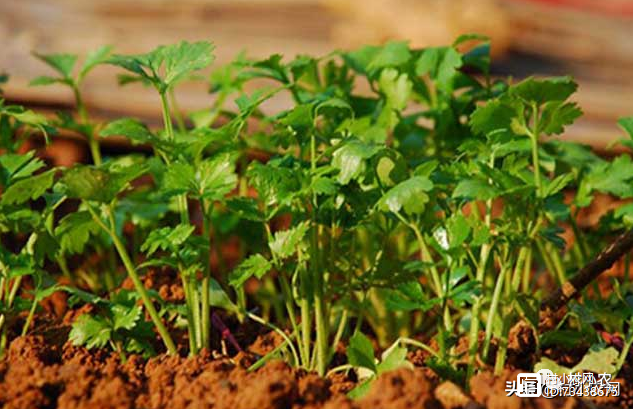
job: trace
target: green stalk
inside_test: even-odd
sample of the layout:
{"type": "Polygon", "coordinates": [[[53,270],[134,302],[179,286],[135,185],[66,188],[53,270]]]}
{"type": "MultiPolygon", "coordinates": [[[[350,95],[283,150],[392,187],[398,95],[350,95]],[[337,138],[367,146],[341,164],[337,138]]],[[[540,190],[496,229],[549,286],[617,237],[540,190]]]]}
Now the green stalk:
{"type": "Polygon", "coordinates": [[[36,298],[34,298],[26,320],[24,324],[21,332],[21,336],[25,336],[27,333],[32,321],[33,320],[36,309],[38,303],[36,298]]]}
{"type": "MultiPolygon", "coordinates": [[[[193,309],[191,303],[191,292],[187,277],[183,274],[181,274],[181,280],[185,297],[185,302],[187,310],[187,322],[190,354],[191,356],[196,355],[198,351],[196,339],[196,329],[194,324],[193,313],[193,309]]],[[[179,270],[183,272],[183,267],[179,265],[179,270]]]]}
{"type": "Polygon", "coordinates": [[[500,261],[501,269],[496,281],[495,287],[494,289],[490,307],[485,328],[485,334],[483,352],[484,359],[487,359],[492,335],[494,320],[498,310],[505,278],[507,274],[506,261],[504,256],[504,259],[500,261]]]}
{"type": "Polygon", "coordinates": [[[542,194],[542,183],[540,175],[540,164],[538,151],[539,143],[539,135],[540,133],[538,117],[538,110],[536,106],[532,106],[533,113],[532,128],[530,132],[530,136],[532,151],[532,159],[534,171],[534,180],[537,192],[537,198],[541,198],[542,194]]]}
{"type": "Polygon", "coordinates": [[[202,338],[202,343],[203,347],[210,348],[210,309],[209,288],[211,275],[210,266],[211,245],[210,230],[210,222],[208,212],[210,207],[203,204],[203,234],[206,240],[209,240],[209,244],[207,247],[207,251],[205,255],[204,266],[204,272],[201,291],[201,306],[202,320],[201,324],[202,338]]]}
{"type": "MultiPolygon", "coordinates": [[[[89,147],[94,164],[98,166],[102,163],[102,158],[98,141],[92,133],[89,133],[84,136],[86,136],[89,147]]],[[[80,119],[83,125],[88,125],[88,114],[87,109],[84,103],[79,90],[77,86],[73,85],[72,87],[74,95],[76,101],[77,109],[80,119]]]]}
{"type": "MultiPolygon", "coordinates": [[[[287,278],[283,272],[280,272],[280,281],[282,292],[284,296],[285,304],[291,326],[295,334],[299,335],[300,330],[295,318],[293,305],[292,304],[292,291],[289,283],[287,278]]],[[[298,343],[299,349],[299,354],[302,363],[307,370],[306,362],[309,360],[309,352],[307,356],[304,347],[301,343],[298,343]]]]}
{"type": "MultiPolygon", "coordinates": [[[[474,372],[475,362],[478,350],[478,335],[480,323],[479,315],[483,302],[482,295],[474,301],[471,311],[471,321],[468,345],[468,355],[469,355],[466,379],[470,379],[474,372]]],[[[484,243],[481,248],[480,253],[480,259],[477,268],[476,277],[476,281],[483,283],[491,247],[488,243],[484,243]]]]}
{"type": "Polygon", "coordinates": [[[169,333],[160,318],[153,304],[132,263],[123,244],[115,234],[111,235],[114,244],[128,273],[146,308],[164,343],[169,354],[174,355],[177,351],[174,343],[169,333]]]}
{"type": "Polygon", "coordinates": [[[311,332],[312,324],[310,306],[310,301],[308,297],[308,293],[309,289],[307,283],[307,271],[303,271],[304,278],[301,281],[302,299],[300,300],[301,322],[301,341],[303,345],[302,349],[304,354],[303,358],[305,367],[309,367],[310,362],[311,332]]]}
{"type": "MultiPolygon", "coordinates": [[[[151,319],[163,341],[169,354],[174,355],[178,352],[170,335],[159,316],[130,258],[124,245],[111,227],[107,227],[94,211],[91,206],[87,206],[88,209],[96,223],[110,236],[117,251],[123,263],[125,268],[142,300],[146,309],[149,314],[151,319]]],[[[109,205],[106,210],[108,216],[111,220],[111,224],[113,219],[109,205]]]]}
{"type": "MultiPolygon", "coordinates": [[[[323,376],[327,367],[328,351],[328,330],[325,318],[326,311],[324,299],[324,282],[319,267],[319,235],[316,218],[316,194],[313,194],[312,203],[312,230],[310,251],[311,269],[313,278],[314,290],[315,319],[316,329],[316,352],[317,356],[316,361],[317,371],[319,375],[323,376]]],[[[310,149],[311,179],[316,171],[316,138],[314,133],[311,134],[310,149]]]]}

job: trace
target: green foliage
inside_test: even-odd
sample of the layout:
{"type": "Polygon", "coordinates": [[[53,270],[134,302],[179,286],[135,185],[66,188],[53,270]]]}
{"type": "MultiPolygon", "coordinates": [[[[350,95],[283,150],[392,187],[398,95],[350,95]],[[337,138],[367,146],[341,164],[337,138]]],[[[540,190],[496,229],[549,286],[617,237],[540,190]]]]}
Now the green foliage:
{"type": "Polygon", "coordinates": [[[203,41],[192,43],[184,41],[177,44],[164,46],[160,46],[148,53],[137,55],[114,55],[106,61],[110,64],[118,66],[130,72],[132,77],[124,77],[123,82],[136,81],[147,82],[153,85],[160,93],[164,93],[189,75],[210,65],[214,59],[213,53],[214,47],[211,43],[203,41]]]}
{"type": "Polygon", "coordinates": [[[75,303],[83,301],[94,305],[93,313],[84,313],[73,322],[69,337],[73,345],[84,346],[89,349],[108,347],[125,357],[125,353],[139,353],[149,357],[155,353],[152,344],[152,340],[154,336],[150,323],[144,320],[141,307],[135,303],[141,298],[136,293],[124,290],[111,294],[110,299],[106,299],[90,295],[79,290],[70,288],[66,289],[72,294],[71,300],[75,303]]]}
{"type": "MultiPolygon", "coordinates": [[[[442,376],[465,383],[480,361],[493,360],[497,374],[504,368],[510,329],[521,319],[538,331],[538,304],[548,289],[541,282],[562,283],[616,235],[633,225],[631,204],[616,207],[591,229],[577,225],[578,209],[591,205],[597,193],[624,199],[633,198],[633,164],[628,153],[602,159],[585,146],[557,139],[582,114],[573,97],[578,85],[569,77],[508,81],[490,79],[490,45],[486,38],[467,34],[450,46],[416,49],[401,41],[318,57],[248,59],[244,54],[226,66],[214,68],[208,80],[214,102],[199,111],[183,114],[177,105],[175,87],[212,65],[214,47],[205,41],[162,46],[142,55],[112,55],[108,46],[89,54],[80,66],[78,56],[67,54],[37,55],[55,74],[35,79],[33,85],[68,85],[75,95],[78,115],[62,112],[51,124],[86,136],[94,164],[51,169],[32,152],[18,155],[20,145],[34,129],[50,134],[50,126],[40,114],[0,101],[0,173],[1,293],[6,294],[27,275],[36,284],[34,301],[27,305],[31,318],[41,298],[57,289],[42,271],[52,265],[77,282],[96,288],[101,280],[113,289],[121,280],[121,265],[136,291],[112,293],[106,298],[71,288],[72,299],[92,304],[92,311],[75,321],[70,336],[75,345],[152,354],[153,325],[169,353],[177,353],[168,327],[186,328],[190,354],[213,347],[214,311],[221,308],[241,321],[251,319],[277,332],[285,341],[261,362],[280,355],[296,366],[325,375],[340,341],[348,341],[347,359],[361,383],[350,395],[360,397],[379,373],[408,365],[406,346],[423,348],[432,355],[427,364],[442,376]],[[102,125],[90,118],[79,89],[88,72],[104,62],[124,69],[121,83],[138,82],[152,86],[160,95],[163,126],[150,126],[127,116],[102,125]],[[155,274],[177,274],[186,298],[172,306],[144,287],[140,275],[149,269],[155,274]],[[125,136],[142,154],[101,158],[97,137],[125,136]],[[436,349],[402,336],[423,330],[436,349]],[[276,96],[291,102],[278,111],[269,100],[276,96]],[[465,355],[456,354],[459,337],[468,339],[465,355]],[[373,342],[386,352],[376,359],[373,342]],[[229,242],[238,259],[226,256],[229,242]],[[91,267],[91,252],[99,265],[91,267]]],[[[570,305],[568,314],[556,329],[538,335],[541,346],[569,339],[589,345],[599,340],[594,324],[633,341],[627,330],[633,312],[629,289],[614,284],[614,296],[570,305]]],[[[560,370],[620,370],[623,358],[608,348],[590,351],[579,367],[560,370]]],[[[15,315],[21,301],[3,298],[2,314],[15,315]]],[[[620,143],[633,148],[633,123],[626,117],[618,123],[632,137],[620,143]]]]}

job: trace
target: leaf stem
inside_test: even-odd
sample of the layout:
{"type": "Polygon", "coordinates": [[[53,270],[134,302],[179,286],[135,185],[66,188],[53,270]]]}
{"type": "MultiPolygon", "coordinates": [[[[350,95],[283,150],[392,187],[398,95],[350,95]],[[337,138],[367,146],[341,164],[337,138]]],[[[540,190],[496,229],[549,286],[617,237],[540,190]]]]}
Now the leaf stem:
{"type": "Polygon", "coordinates": [[[164,343],[167,350],[170,355],[175,355],[177,352],[175,345],[168,331],[164,325],[153,304],[150,297],[141,280],[123,244],[114,231],[112,211],[109,205],[106,208],[106,213],[111,221],[112,226],[108,227],[95,212],[89,204],[87,207],[96,223],[110,236],[117,251],[123,263],[125,268],[142,300],[149,315],[164,343]]]}

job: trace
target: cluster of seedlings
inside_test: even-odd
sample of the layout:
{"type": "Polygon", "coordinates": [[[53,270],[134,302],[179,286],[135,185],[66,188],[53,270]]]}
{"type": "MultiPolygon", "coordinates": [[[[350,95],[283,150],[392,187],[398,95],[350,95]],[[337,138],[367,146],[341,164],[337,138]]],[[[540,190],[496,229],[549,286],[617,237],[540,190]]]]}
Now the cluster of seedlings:
{"type": "MultiPolygon", "coordinates": [[[[408,348],[422,348],[428,353],[427,365],[444,377],[463,382],[486,363],[499,373],[506,363],[509,332],[519,322],[534,332],[537,352],[551,345],[587,346],[583,369],[618,374],[633,340],[633,292],[626,259],[623,279],[615,279],[609,292],[582,289],[582,301],[570,300],[565,315],[553,328],[539,329],[540,304],[553,289],[567,281],[619,235],[633,226],[633,205],[623,200],[594,226],[578,225],[578,214],[592,204],[595,195],[608,195],[617,200],[633,197],[633,164],[627,152],[604,159],[583,145],[554,138],[582,114],[571,98],[578,87],[570,77],[509,81],[491,77],[488,40],[477,36],[464,36],[448,47],[412,49],[402,41],[314,58],[303,55],[286,62],[279,54],[260,61],[241,56],[205,78],[214,97],[209,107],[186,115],[179,110],[173,88],[183,81],[206,81],[198,72],[213,64],[213,46],[207,42],[182,42],[139,55],[116,55],[106,46],[88,55],[82,64],[71,54],[37,55],[56,75],[36,78],[32,85],[71,87],[76,100],[76,113],[61,112],[54,120],[0,99],[0,229],[3,238],[0,247],[0,351],[7,345],[7,323],[26,315],[22,333],[29,333],[40,301],[56,291],[68,291],[71,305],[94,304],[91,313],[76,318],[69,336],[75,345],[116,350],[124,360],[127,353],[155,355],[157,334],[168,354],[178,353],[173,331],[185,331],[190,355],[211,347],[219,309],[240,321],[253,320],[277,332],[284,342],[255,365],[276,357],[316,373],[355,370],[365,381],[352,394],[360,397],[377,374],[406,365],[408,348]],[[140,83],[158,92],[164,125],[153,129],[133,117],[98,124],[82,102],[82,83],[87,74],[104,63],[121,68],[120,84],[140,83]],[[90,149],[92,163],[52,168],[22,146],[34,133],[53,139],[58,129],[83,135],[90,149]],[[160,273],[176,272],[185,296],[183,303],[170,303],[143,286],[142,277],[150,268],[160,273]],[[122,135],[147,152],[111,157],[102,157],[99,140],[122,135]],[[230,239],[237,243],[240,260],[234,264],[223,259],[222,244],[230,239]],[[293,103],[277,113],[267,103],[281,94],[293,103]],[[346,365],[332,367],[338,344],[346,344],[346,365]],[[89,271],[70,261],[97,254],[98,261],[89,271]],[[606,345],[601,331],[621,337],[621,349],[606,345]],[[132,280],[134,291],[119,288],[125,276],[132,280]],[[384,352],[378,360],[371,337],[384,352]],[[58,285],[60,275],[73,285],[58,285]]],[[[619,123],[633,137],[633,117],[619,123]]],[[[544,359],[538,365],[558,369],[553,361],[544,359]]],[[[633,147],[632,138],[619,142],[625,148],[633,147]]]]}

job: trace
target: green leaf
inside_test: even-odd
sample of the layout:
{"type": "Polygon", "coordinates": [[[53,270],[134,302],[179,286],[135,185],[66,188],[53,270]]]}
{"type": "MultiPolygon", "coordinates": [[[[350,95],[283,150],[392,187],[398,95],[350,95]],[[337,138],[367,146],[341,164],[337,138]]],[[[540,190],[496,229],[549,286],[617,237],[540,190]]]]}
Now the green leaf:
{"type": "Polygon", "coordinates": [[[66,170],[60,181],[61,188],[68,197],[105,203],[111,202],[116,196],[126,188],[131,181],[137,178],[147,171],[147,167],[141,164],[132,164],[129,166],[125,166],[113,172],[106,167],[100,167],[81,165],[77,165],[70,169],[66,170]]]}
{"type": "Polygon", "coordinates": [[[143,81],[148,81],[154,85],[160,93],[164,93],[176,83],[189,75],[210,65],[214,59],[213,51],[214,47],[211,43],[203,41],[192,43],[183,41],[177,44],[165,46],[160,46],[148,53],[139,55],[115,55],[108,59],[108,63],[119,66],[137,75],[136,79],[143,81]]]}
{"type": "Polygon", "coordinates": [[[134,143],[143,144],[151,143],[157,139],[155,135],[148,129],[146,125],[135,119],[129,118],[123,118],[109,123],[100,133],[100,136],[104,137],[115,136],[123,136],[129,139],[134,143]]]}
{"type": "Polygon", "coordinates": [[[628,117],[624,118],[620,118],[618,121],[619,126],[628,133],[629,137],[633,139],[633,117],[628,117]]]}
{"type": "Polygon", "coordinates": [[[142,310],[141,310],[140,306],[129,307],[124,305],[118,304],[113,304],[110,310],[112,315],[113,323],[112,327],[115,332],[121,329],[132,330],[141,317],[142,310]]]}
{"type": "Polygon", "coordinates": [[[220,200],[235,188],[237,183],[237,176],[235,172],[235,166],[232,157],[228,154],[223,154],[212,159],[201,162],[195,174],[195,179],[199,197],[211,200],[220,200]]]}
{"type": "Polygon", "coordinates": [[[271,251],[277,258],[282,259],[289,257],[295,253],[303,239],[309,228],[309,224],[307,222],[303,222],[287,230],[275,232],[272,240],[269,244],[271,251]]]}
{"type": "Polygon", "coordinates": [[[210,306],[215,307],[222,308],[230,312],[236,312],[240,309],[231,301],[229,297],[219,284],[215,279],[211,278],[209,285],[209,300],[210,306]]]}
{"type": "Polygon", "coordinates": [[[541,114],[541,118],[539,123],[540,127],[539,129],[546,135],[557,135],[564,132],[565,126],[570,125],[578,118],[582,116],[582,112],[578,107],[576,103],[565,103],[562,101],[552,101],[545,104],[541,114]]]}
{"type": "Polygon", "coordinates": [[[474,133],[489,136],[493,134],[512,134],[511,124],[516,115],[515,109],[506,103],[498,99],[488,101],[485,105],[477,107],[470,118],[470,126],[474,133]]]}
{"type": "Polygon", "coordinates": [[[62,83],[63,84],[67,84],[68,80],[46,76],[40,76],[35,78],[29,82],[29,86],[45,86],[62,83]]]}
{"type": "Polygon", "coordinates": [[[582,179],[577,193],[576,202],[581,206],[585,206],[589,205],[594,191],[609,193],[621,198],[626,198],[633,197],[633,185],[631,181],[633,178],[633,164],[629,155],[622,155],[610,162],[599,162],[593,166],[588,174],[582,179]]]}
{"type": "Polygon", "coordinates": [[[275,166],[269,162],[268,164],[264,165],[258,162],[254,162],[248,167],[247,176],[249,181],[256,189],[260,199],[265,206],[282,205],[289,203],[293,196],[300,188],[300,183],[297,177],[297,173],[291,169],[282,167],[275,166]]]}
{"type": "Polygon", "coordinates": [[[616,368],[615,364],[619,356],[619,352],[613,347],[604,348],[594,345],[582,359],[573,369],[574,373],[582,371],[590,371],[599,374],[607,373],[612,374],[616,368]]]}
{"type": "Polygon", "coordinates": [[[245,197],[233,197],[227,200],[226,205],[228,209],[236,214],[242,219],[251,221],[260,222],[265,220],[264,216],[259,209],[257,201],[253,198],[245,197]]]}
{"type": "Polygon", "coordinates": [[[399,74],[397,70],[393,69],[386,69],[381,72],[378,83],[380,89],[385,96],[387,103],[378,124],[383,124],[389,129],[393,129],[397,123],[399,112],[406,107],[410,97],[413,86],[406,73],[399,74]]]}
{"type": "Polygon", "coordinates": [[[52,185],[54,180],[55,170],[53,169],[35,176],[20,180],[10,185],[2,195],[0,203],[4,205],[21,204],[29,200],[34,200],[42,196],[52,185]]]}
{"type": "Polygon", "coordinates": [[[375,71],[383,68],[400,66],[408,62],[411,57],[411,53],[407,42],[401,41],[391,41],[379,48],[367,66],[368,71],[375,71]]]}
{"type": "Polygon", "coordinates": [[[394,213],[398,213],[403,210],[410,215],[422,213],[430,199],[427,193],[433,189],[433,183],[427,177],[421,176],[415,176],[395,186],[385,193],[378,202],[379,209],[386,211],[390,211],[394,213]]]}
{"type": "Polygon", "coordinates": [[[346,353],[349,364],[355,367],[367,368],[376,374],[377,370],[374,355],[374,350],[370,340],[365,335],[360,332],[356,332],[349,340],[349,343],[346,350],[346,353]]]}
{"type": "Polygon", "coordinates": [[[458,70],[462,65],[462,58],[459,52],[451,47],[442,47],[438,48],[431,48],[425,49],[416,63],[416,75],[422,75],[429,74],[431,78],[435,79],[439,89],[446,92],[450,92],[453,90],[455,77],[457,76],[458,70]]]}
{"type": "Polygon", "coordinates": [[[60,220],[59,224],[55,230],[55,234],[58,238],[61,248],[69,254],[75,254],[82,253],[86,244],[91,236],[96,234],[101,230],[95,222],[89,212],[85,211],[78,212],[70,213],[60,220]]]}
{"type": "Polygon", "coordinates": [[[492,199],[500,195],[501,192],[495,187],[482,180],[476,179],[462,179],[457,185],[452,195],[453,198],[465,198],[481,200],[487,200],[492,199]]]}
{"type": "Polygon", "coordinates": [[[95,50],[90,52],[87,56],[79,72],[77,82],[81,82],[86,75],[95,67],[98,65],[106,63],[113,48],[112,46],[106,45],[107,46],[102,46],[95,50]]]}
{"type": "Polygon", "coordinates": [[[77,60],[77,55],[69,54],[39,54],[35,53],[34,55],[52,68],[59,73],[65,78],[70,78],[72,74],[72,71],[77,60]]]}
{"type": "Polygon", "coordinates": [[[31,176],[35,172],[45,166],[45,163],[39,158],[35,157],[35,151],[30,151],[25,154],[6,154],[0,155],[0,173],[2,180],[2,184],[6,186],[11,184],[12,181],[31,176]]]}
{"type": "Polygon", "coordinates": [[[522,99],[526,102],[541,105],[549,101],[566,101],[577,89],[577,84],[573,81],[571,77],[557,77],[540,80],[533,78],[528,78],[511,87],[511,93],[522,99]]]}
{"type": "Polygon", "coordinates": [[[235,166],[231,155],[227,154],[221,154],[212,159],[202,161],[195,169],[190,163],[178,162],[170,165],[165,176],[163,189],[172,194],[177,194],[188,193],[196,197],[211,200],[221,200],[227,194],[235,188],[237,181],[237,176],[235,173],[235,166]]]}
{"type": "Polygon", "coordinates": [[[229,276],[229,284],[235,288],[241,288],[244,283],[250,278],[254,276],[260,279],[272,268],[272,264],[260,254],[255,254],[245,260],[234,270],[233,270],[229,276]]]}
{"type": "Polygon", "coordinates": [[[336,150],[333,154],[332,165],[334,168],[340,170],[336,180],[343,185],[347,185],[352,179],[358,179],[364,173],[366,166],[366,160],[370,158],[380,150],[377,146],[369,145],[357,140],[352,140],[336,150]]]}
{"type": "Polygon", "coordinates": [[[180,224],[175,227],[166,227],[151,231],[147,238],[141,247],[142,251],[147,252],[148,257],[159,249],[164,250],[177,251],[178,247],[182,245],[191,235],[195,229],[195,225],[188,225],[180,224]]]}
{"type": "Polygon", "coordinates": [[[544,189],[543,196],[548,197],[554,195],[566,187],[570,183],[574,180],[574,176],[571,172],[557,176],[553,181],[547,181],[547,184],[544,189]]]}
{"type": "Polygon", "coordinates": [[[605,348],[598,345],[594,345],[590,349],[576,366],[569,368],[558,364],[554,361],[547,358],[542,358],[540,362],[535,365],[534,372],[544,369],[549,369],[554,373],[559,375],[564,374],[570,374],[582,372],[593,372],[597,374],[601,374],[605,373],[612,374],[616,369],[616,362],[620,353],[615,348],[611,347],[605,348]]]}
{"type": "Polygon", "coordinates": [[[89,349],[98,348],[102,348],[106,346],[110,340],[112,335],[112,328],[105,318],[98,316],[92,316],[87,314],[83,314],[73,322],[69,336],[69,340],[73,345],[80,346],[84,346],[89,349]]]}
{"type": "Polygon", "coordinates": [[[380,375],[386,372],[394,370],[401,368],[406,368],[413,369],[413,365],[407,360],[407,356],[408,352],[407,348],[400,346],[396,343],[386,350],[384,352],[381,357],[381,362],[377,366],[377,375],[380,375]]]}
{"type": "Polygon", "coordinates": [[[385,305],[389,311],[410,311],[419,310],[424,312],[429,310],[435,305],[442,301],[438,298],[427,300],[422,291],[421,285],[417,280],[413,280],[397,285],[395,289],[386,290],[385,305]]]}
{"type": "Polygon", "coordinates": [[[457,213],[451,217],[446,221],[446,227],[448,235],[449,247],[451,249],[460,247],[466,240],[470,233],[470,226],[465,217],[461,213],[457,213]]]}
{"type": "Polygon", "coordinates": [[[369,393],[374,382],[375,377],[370,377],[359,384],[346,394],[348,398],[356,400],[360,399],[369,393]]]}

